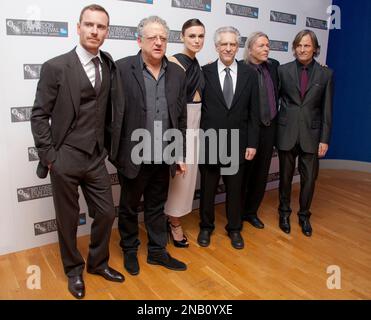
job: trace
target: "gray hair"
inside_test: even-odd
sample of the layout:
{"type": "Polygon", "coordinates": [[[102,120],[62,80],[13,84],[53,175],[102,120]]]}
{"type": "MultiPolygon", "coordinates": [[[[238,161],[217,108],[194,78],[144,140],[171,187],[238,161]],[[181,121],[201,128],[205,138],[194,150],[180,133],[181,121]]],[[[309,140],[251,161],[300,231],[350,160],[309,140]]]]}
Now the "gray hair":
{"type": "Polygon", "coordinates": [[[241,36],[239,31],[235,27],[229,26],[224,26],[226,27],[221,27],[216,30],[214,36],[214,42],[215,46],[217,46],[220,40],[220,34],[223,33],[232,33],[236,35],[237,44],[239,45],[240,44],[241,36]]]}
{"type": "Polygon", "coordinates": [[[143,30],[145,26],[151,23],[155,23],[159,24],[163,26],[166,32],[167,36],[169,35],[169,28],[165,20],[164,20],[158,16],[149,16],[149,17],[142,19],[139,23],[137,27],[137,36],[141,38],[143,37],[143,30]]]}
{"type": "Polygon", "coordinates": [[[256,31],[258,32],[254,32],[249,35],[245,43],[243,55],[243,59],[245,62],[246,63],[250,62],[250,50],[254,44],[258,39],[258,38],[263,37],[267,38],[269,42],[269,37],[264,33],[260,31],[256,31]]]}

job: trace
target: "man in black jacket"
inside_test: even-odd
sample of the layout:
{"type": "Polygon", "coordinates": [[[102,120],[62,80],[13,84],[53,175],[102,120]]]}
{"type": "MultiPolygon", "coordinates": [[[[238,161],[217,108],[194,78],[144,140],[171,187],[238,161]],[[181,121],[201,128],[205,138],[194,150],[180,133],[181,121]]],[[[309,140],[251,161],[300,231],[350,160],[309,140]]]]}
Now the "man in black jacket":
{"type": "Polygon", "coordinates": [[[233,27],[223,27],[216,30],[214,40],[215,46],[220,58],[213,63],[203,67],[205,82],[204,97],[201,115],[201,130],[212,132],[216,132],[216,144],[209,141],[205,145],[205,163],[199,166],[201,174],[200,215],[201,220],[198,241],[199,245],[205,247],[209,245],[211,234],[215,227],[214,199],[219,180],[222,175],[226,189],[226,207],[227,221],[226,230],[234,248],[241,249],[245,246],[240,232],[242,227],[242,215],[241,211],[242,187],[245,168],[245,160],[253,160],[258,143],[258,84],[256,72],[249,66],[242,62],[236,62],[235,57],[238,50],[240,39],[239,31],[233,27]],[[225,159],[226,154],[231,156],[232,164],[235,170],[227,173],[225,159]],[[218,161],[212,160],[215,149],[217,149],[218,161]],[[233,147],[233,143],[237,143],[237,148],[233,147]]]}
{"type": "Polygon", "coordinates": [[[39,177],[45,178],[49,169],[52,186],[59,242],[64,271],[68,277],[68,289],[75,298],[82,299],[85,294],[85,287],[82,275],[86,263],[78,250],[76,236],[80,212],[78,186],[80,186],[85,197],[90,216],[94,219],[91,229],[91,239],[87,267],[88,273],[99,274],[108,280],[120,282],[124,281],[123,275],[108,266],[110,237],[112,225],[115,217],[110,178],[105,165],[108,146],[105,139],[106,120],[111,114],[111,105],[120,103],[121,98],[117,98],[117,76],[116,67],[109,54],[99,50],[108,34],[109,16],[103,7],[96,5],[89,5],[82,10],[78,27],[80,42],[74,50],[45,62],[42,67],[31,117],[31,127],[40,160],[37,172],[39,177]]]}
{"type": "Polygon", "coordinates": [[[138,26],[138,43],[141,49],[137,55],[128,57],[116,62],[122,79],[122,88],[125,95],[125,109],[114,109],[114,120],[112,124],[112,146],[110,159],[117,168],[121,189],[121,194],[119,212],[119,230],[121,238],[120,244],[124,253],[124,266],[130,274],[135,275],[139,274],[139,265],[137,257],[137,252],[139,244],[138,215],[137,211],[142,195],[144,199],[144,220],[148,237],[148,250],[147,263],[163,266],[172,270],[186,270],[186,265],[170,256],[166,250],[167,234],[167,226],[164,211],[164,205],[167,199],[170,171],[172,175],[185,173],[186,166],[182,161],[185,154],[185,149],[180,151],[177,161],[172,161],[170,155],[165,152],[170,143],[162,138],[173,128],[179,133],[177,142],[185,147],[184,141],[186,126],[186,92],[184,71],[180,67],[166,59],[165,54],[169,32],[166,22],[157,16],[152,16],[142,20],[138,26]],[[137,142],[140,135],[144,141],[137,142]]]}
{"type": "Polygon", "coordinates": [[[258,218],[257,213],[263,199],[265,192],[270,165],[274,146],[276,138],[278,105],[278,71],[279,61],[267,57],[269,54],[269,39],[267,35],[262,32],[254,32],[248,38],[245,44],[244,57],[244,61],[255,69],[258,73],[259,87],[259,114],[260,118],[259,127],[259,142],[255,158],[251,161],[246,171],[245,188],[243,195],[244,196],[243,219],[247,221],[257,228],[264,228],[264,223],[258,218]]]}

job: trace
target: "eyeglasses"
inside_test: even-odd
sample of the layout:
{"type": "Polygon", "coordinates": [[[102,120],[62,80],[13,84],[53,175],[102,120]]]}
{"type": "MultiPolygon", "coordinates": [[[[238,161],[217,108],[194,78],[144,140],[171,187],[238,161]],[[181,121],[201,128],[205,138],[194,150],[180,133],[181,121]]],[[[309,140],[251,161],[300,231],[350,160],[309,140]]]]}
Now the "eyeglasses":
{"type": "Polygon", "coordinates": [[[160,40],[162,44],[163,43],[166,43],[168,41],[167,37],[162,36],[158,35],[156,36],[142,36],[142,38],[144,38],[151,42],[156,42],[154,41],[160,40]]]}

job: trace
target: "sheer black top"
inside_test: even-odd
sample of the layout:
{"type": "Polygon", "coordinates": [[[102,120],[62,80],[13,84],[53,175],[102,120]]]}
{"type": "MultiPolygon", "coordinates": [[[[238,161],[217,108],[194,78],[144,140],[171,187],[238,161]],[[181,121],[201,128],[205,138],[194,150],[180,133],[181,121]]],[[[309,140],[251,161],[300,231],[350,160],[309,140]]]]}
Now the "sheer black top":
{"type": "Polygon", "coordinates": [[[179,53],[174,55],[174,56],[184,68],[186,73],[187,87],[187,103],[192,103],[197,90],[199,93],[202,100],[202,92],[205,84],[201,68],[196,58],[193,59],[183,53],[179,53]]]}

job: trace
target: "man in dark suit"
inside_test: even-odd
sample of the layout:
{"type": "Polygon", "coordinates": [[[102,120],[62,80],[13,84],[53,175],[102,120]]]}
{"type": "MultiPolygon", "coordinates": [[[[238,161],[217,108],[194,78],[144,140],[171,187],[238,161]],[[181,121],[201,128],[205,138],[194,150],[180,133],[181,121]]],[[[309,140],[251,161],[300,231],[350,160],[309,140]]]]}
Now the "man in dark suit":
{"type": "Polygon", "coordinates": [[[243,219],[249,222],[255,227],[260,229],[264,228],[264,224],[257,215],[257,213],[264,196],[270,167],[274,144],[276,139],[278,104],[278,71],[279,61],[267,57],[269,54],[269,39],[267,35],[262,32],[254,32],[248,38],[245,44],[244,61],[253,67],[258,72],[259,88],[259,109],[260,113],[259,134],[259,142],[255,158],[251,162],[246,171],[246,175],[244,193],[244,198],[243,219]]]}
{"type": "Polygon", "coordinates": [[[137,255],[139,244],[138,209],[142,195],[144,199],[144,220],[148,237],[148,250],[147,263],[156,265],[160,265],[172,270],[186,270],[186,265],[170,256],[166,250],[167,236],[167,226],[164,210],[164,205],[167,199],[169,180],[169,169],[173,175],[186,172],[184,162],[179,162],[184,158],[185,152],[181,147],[178,164],[172,161],[170,155],[163,151],[170,143],[163,138],[170,129],[177,129],[180,136],[178,143],[185,145],[184,141],[186,126],[186,109],[185,78],[184,71],[174,63],[168,61],[165,55],[169,33],[169,28],[164,20],[156,16],[152,16],[142,20],[138,26],[138,37],[137,41],[141,49],[137,55],[127,57],[116,62],[122,79],[122,88],[125,94],[125,113],[120,109],[115,110],[112,132],[112,148],[110,158],[111,162],[117,167],[121,190],[119,213],[119,230],[121,238],[120,244],[124,253],[124,266],[130,274],[137,275],[140,271],[137,255]],[[140,143],[139,135],[143,139],[140,143]]]}
{"type": "Polygon", "coordinates": [[[292,180],[295,168],[295,161],[298,156],[298,166],[301,182],[300,198],[299,221],[303,234],[311,237],[312,229],[309,219],[311,214],[310,209],[319,167],[319,157],[325,156],[330,138],[332,115],[333,87],[333,74],[331,70],[318,64],[313,58],[319,55],[320,47],[315,33],[310,30],[303,30],[296,35],[292,47],[296,60],[279,67],[280,89],[281,104],[278,119],[278,129],[277,146],[279,150],[280,172],[279,197],[279,226],[286,233],[290,233],[290,224],[289,217],[291,212],[290,203],[292,180]]]}
{"type": "Polygon", "coordinates": [[[205,144],[205,163],[199,165],[201,176],[200,212],[200,232],[198,236],[198,242],[200,246],[207,247],[210,242],[210,236],[215,227],[214,223],[215,219],[214,207],[215,193],[222,175],[226,189],[226,209],[227,221],[226,230],[234,248],[241,249],[245,246],[240,232],[242,227],[242,185],[245,168],[245,160],[252,160],[256,152],[259,131],[258,124],[258,82],[256,72],[249,66],[242,62],[236,62],[235,57],[238,50],[240,39],[239,31],[233,27],[222,27],[215,31],[214,41],[219,57],[215,62],[203,67],[205,82],[204,96],[201,114],[201,128],[206,132],[216,131],[217,143],[211,143],[209,139],[205,144]],[[224,169],[226,165],[222,155],[231,155],[231,165],[235,170],[228,172],[224,169]],[[219,158],[215,163],[212,157],[216,148],[219,158]],[[226,139],[223,139],[223,132],[227,132],[226,139]],[[232,147],[234,143],[238,143],[237,148],[232,147]]]}
{"type": "Polygon", "coordinates": [[[99,49],[108,34],[109,16],[103,7],[96,5],[89,5],[82,10],[77,28],[80,41],[77,47],[69,52],[45,62],[42,67],[31,118],[32,131],[40,159],[40,163],[37,174],[41,177],[45,177],[49,169],[52,186],[61,256],[65,272],[68,277],[68,289],[75,298],[82,299],[85,294],[85,287],[82,275],[86,263],[78,250],[76,236],[80,212],[78,186],[80,186],[85,197],[90,216],[94,219],[91,230],[91,239],[87,264],[87,272],[102,276],[109,281],[124,282],[124,276],[108,266],[111,229],[115,216],[110,179],[105,164],[106,153],[105,146],[105,123],[111,104],[115,104],[116,79],[114,63],[109,55],[99,49]]]}

